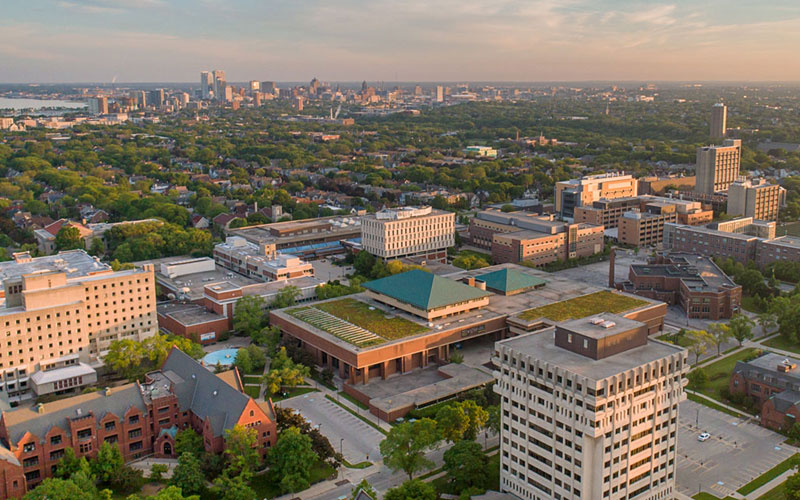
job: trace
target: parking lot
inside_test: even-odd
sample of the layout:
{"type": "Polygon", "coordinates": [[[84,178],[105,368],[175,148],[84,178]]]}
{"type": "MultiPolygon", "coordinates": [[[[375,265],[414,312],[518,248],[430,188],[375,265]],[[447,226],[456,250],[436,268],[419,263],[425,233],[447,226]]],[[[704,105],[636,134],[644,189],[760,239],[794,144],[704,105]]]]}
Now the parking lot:
{"type": "Polygon", "coordinates": [[[367,460],[374,461],[380,458],[379,443],[385,436],[330,400],[326,399],[322,393],[317,392],[305,394],[279,402],[279,406],[291,408],[298,411],[314,426],[320,425],[320,432],[328,438],[331,444],[337,452],[341,449],[346,460],[354,464],[367,460]]]}
{"type": "Polygon", "coordinates": [[[679,491],[689,496],[697,494],[699,489],[723,498],[794,454],[796,450],[782,444],[784,437],[760,426],[756,422],[734,417],[688,400],[680,404],[677,474],[676,485],[679,491]],[[706,442],[700,442],[697,438],[701,432],[708,432],[711,436],[706,442]]]}

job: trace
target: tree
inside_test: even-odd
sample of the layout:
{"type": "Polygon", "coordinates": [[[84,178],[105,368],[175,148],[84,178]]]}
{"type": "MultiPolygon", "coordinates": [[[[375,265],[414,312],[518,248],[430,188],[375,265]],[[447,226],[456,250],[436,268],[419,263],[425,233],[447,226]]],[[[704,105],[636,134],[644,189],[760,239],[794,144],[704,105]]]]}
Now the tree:
{"type": "Polygon", "coordinates": [[[247,351],[250,359],[253,370],[262,370],[266,364],[266,355],[261,347],[255,344],[252,344],[247,347],[247,351]]]}
{"type": "Polygon", "coordinates": [[[224,473],[214,481],[214,491],[218,500],[254,500],[257,496],[255,492],[248,484],[246,479],[241,476],[237,476],[231,477],[224,473]]]}
{"type": "Polygon", "coordinates": [[[58,461],[54,475],[57,478],[68,479],[76,472],[82,469],[85,463],[86,469],[90,469],[88,462],[85,457],[78,458],[75,453],[73,448],[67,447],[64,451],[62,458],[58,461]]]}
{"type": "Polygon", "coordinates": [[[768,311],[760,313],[757,318],[758,323],[762,330],[762,335],[766,336],[769,332],[771,330],[777,326],[776,316],[773,312],[768,311]]]}
{"type": "Polygon", "coordinates": [[[784,498],[787,500],[800,500],[800,472],[796,472],[788,478],[784,484],[784,498]]]}
{"type": "Polygon", "coordinates": [[[688,349],[695,357],[695,366],[699,361],[699,357],[706,352],[711,345],[714,344],[714,338],[707,332],[703,330],[691,330],[686,332],[686,337],[688,345],[688,349]]]}
{"type": "Polygon", "coordinates": [[[729,331],[731,336],[738,341],[740,347],[742,346],[744,341],[753,338],[752,326],[753,327],[754,323],[750,318],[743,314],[736,314],[731,319],[728,324],[729,331]]]}
{"type": "Polygon", "coordinates": [[[282,347],[273,358],[269,373],[264,376],[263,380],[266,384],[268,389],[272,394],[276,394],[284,387],[293,387],[305,382],[305,378],[310,377],[310,368],[304,365],[296,363],[290,359],[286,353],[286,348],[282,347]]]}
{"type": "Polygon", "coordinates": [[[352,490],[351,495],[351,500],[355,500],[358,496],[359,492],[364,491],[371,499],[378,500],[378,496],[375,490],[366,479],[362,479],[352,490]]]}
{"type": "Polygon", "coordinates": [[[56,251],[62,251],[76,249],[84,249],[84,242],[81,237],[81,233],[77,227],[64,225],[60,228],[55,238],[55,247],[56,251]]]}
{"type": "Polygon", "coordinates": [[[141,470],[124,465],[116,469],[108,482],[112,489],[118,493],[132,493],[140,490],[145,481],[141,470]]]}
{"type": "MultiPolygon", "coordinates": [[[[168,487],[158,492],[155,496],[149,497],[152,500],[199,500],[202,498],[197,495],[184,496],[184,492],[179,487],[173,486],[168,486],[168,487]]],[[[138,495],[136,498],[139,499],[138,495]]]]}
{"type": "Polygon", "coordinates": [[[708,325],[707,332],[710,336],[714,345],[716,346],[717,354],[719,356],[721,352],[721,345],[730,339],[732,335],[728,326],[722,323],[713,323],[708,325]]]}
{"type": "Polygon", "coordinates": [[[120,468],[124,467],[124,460],[118,446],[104,441],[98,451],[97,457],[91,461],[91,468],[92,472],[98,480],[104,483],[109,483],[117,474],[120,468]]]}
{"type": "Polygon", "coordinates": [[[274,300],[270,305],[271,308],[278,309],[289,307],[296,303],[296,299],[301,293],[299,288],[290,284],[289,286],[284,286],[276,295],[274,300]]]}
{"type": "Polygon", "coordinates": [[[248,336],[252,336],[261,330],[265,320],[265,316],[263,311],[265,307],[265,301],[260,295],[248,295],[240,298],[236,301],[233,318],[233,326],[234,330],[248,336]]]}
{"type": "Polygon", "coordinates": [[[703,388],[708,381],[708,376],[703,368],[696,368],[687,374],[687,379],[688,379],[690,388],[694,390],[699,390],[703,388]]]}
{"type": "Polygon", "coordinates": [[[488,460],[480,445],[474,441],[466,440],[460,440],[443,454],[445,471],[454,491],[461,491],[469,487],[485,488],[487,478],[488,460]]]}
{"type": "Polygon", "coordinates": [[[163,475],[169,471],[169,466],[165,464],[156,463],[152,465],[150,471],[149,480],[152,482],[161,482],[163,479],[163,475]]]}
{"type": "Polygon", "coordinates": [[[311,468],[318,459],[317,455],[313,452],[311,438],[303,434],[295,426],[281,432],[275,445],[270,453],[271,463],[271,472],[275,478],[281,478],[281,488],[284,493],[300,491],[296,488],[309,484],[311,468]],[[285,483],[282,479],[291,478],[285,483]]]}
{"type": "Polygon", "coordinates": [[[172,478],[170,480],[170,484],[180,488],[183,493],[190,494],[196,494],[201,495],[206,491],[205,482],[205,477],[200,462],[191,452],[185,451],[179,456],[178,463],[173,472],[172,478]]]}
{"type": "Polygon", "coordinates": [[[499,434],[501,425],[501,414],[499,405],[492,405],[487,409],[488,417],[486,427],[487,429],[493,431],[495,434],[499,434]]]}
{"type": "Polygon", "coordinates": [[[235,357],[234,364],[239,370],[243,374],[251,372],[252,368],[252,362],[248,350],[244,348],[238,349],[235,357]]]}
{"type": "Polygon", "coordinates": [[[251,428],[236,424],[233,428],[226,431],[225,438],[225,454],[229,460],[229,465],[225,472],[232,476],[244,476],[247,480],[252,474],[252,467],[261,463],[261,457],[257,449],[258,443],[258,438],[257,431],[251,428]]]}
{"type": "Polygon", "coordinates": [[[488,412],[474,401],[470,400],[466,400],[457,404],[468,417],[468,425],[463,437],[464,439],[475,440],[481,428],[485,426],[488,420],[489,416],[488,412]]]}
{"type": "Polygon", "coordinates": [[[201,436],[191,428],[187,428],[178,432],[175,438],[175,452],[180,457],[183,453],[187,452],[191,454],[199,455],[205,451],[203,440],[202,436],[201,436]]]}
{"type": "Polygon", "coordinates": [[[408,480],[397,487],[389,489],[384,496],[384,500],[436,500],[437,494],[434,486],[429,483],[418,480],[408,480]]]}
{"type": "Polygon", "coordinates": [[[24,496],[22,500],[95,500],[95,496],[93,491],[85,491],[73,481],[68,479],[52,478],[47,478],[39,485],[24,496]]]}
{"type": "Polygon", "coordinates": [[[461,407],[455,404],[451,404],[442,407],[436,414],[435,420],[437,425],[437,429],[443,439],[449,442],[455,442],[461,440],[469,425],[469,418],[461,407]]]}
{"type": "Polygon", "coordinates": [[[112,342],[104,359],[105,364],[113,370],[130,379],[135,379],[162,365],[174,346],[197,360],[205,354],[201,345],[187,338],[181,336],[157,334],[142,341],[137,341],[130,339],[117,340],[112,342]]]}
{"type": "Polygon", "coordinates": [[[380,443],[379,447],[385,464],[393,470],[401,470],[407,474],[410,480],[415,473],[432,467],[433,463],[424,454],[440,440],[435,421],[427,417],[413,422],[406,422],[393,427],[385,439],[380,443]]]}

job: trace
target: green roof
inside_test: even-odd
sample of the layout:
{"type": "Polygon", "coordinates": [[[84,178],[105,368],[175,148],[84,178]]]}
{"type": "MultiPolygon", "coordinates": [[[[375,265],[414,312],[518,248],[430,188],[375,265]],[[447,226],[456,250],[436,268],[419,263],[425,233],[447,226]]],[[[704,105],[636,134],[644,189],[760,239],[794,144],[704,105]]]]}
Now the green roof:
{"type": "Polygon", "coordinates": [[[544,285],[546,281],[537,277],[532,276],[525,273],[510,269],[504,269],[476,276],[475,279],[484,282],[488,289],[500,291],[506,293],[538,287],[544,285]]]}
{"type": "Polygon", "coordinates": [[[408,304],[423,310],[429,310],[490,295],[488,292],[445,278],[420,270],[417,269],[361,284],[364,288],[408,304]]]}

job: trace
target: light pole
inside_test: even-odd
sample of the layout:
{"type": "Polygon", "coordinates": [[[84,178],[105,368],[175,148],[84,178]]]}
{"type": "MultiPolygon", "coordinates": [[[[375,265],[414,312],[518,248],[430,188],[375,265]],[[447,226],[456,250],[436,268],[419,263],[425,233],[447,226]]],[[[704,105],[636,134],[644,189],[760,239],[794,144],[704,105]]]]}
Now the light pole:
{"type": "Polygon", "coordinates": [[[340,455],[344,456],[343,455],[343,444],[344,438],[340,438],[340,455]]]}
{"type": "Polygon", "coordinates": [[[699,430],[699,408],[697,408],[696,411],[697,411],[696,420],[696,426],[699,430]]]}

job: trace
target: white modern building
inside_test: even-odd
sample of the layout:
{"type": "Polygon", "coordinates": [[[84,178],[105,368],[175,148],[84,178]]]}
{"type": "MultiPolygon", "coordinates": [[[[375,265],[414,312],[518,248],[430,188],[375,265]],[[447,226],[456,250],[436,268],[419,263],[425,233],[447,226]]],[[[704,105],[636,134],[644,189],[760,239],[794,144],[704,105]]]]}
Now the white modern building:
{"type": "Polygon", "coordinates": [[[419,260],[446,262],[446,249],[455,245],[455,213],[433,209],[429,206],[423,207],[406,207],[382,210],[374,214],[362,217],[362,249],[384,260],[407,258],[419,260]]]}
{"type": "Polygon", "coordinates": [[[553,328],[501,341],[496,344],[494,362],[497,367],[495,391],[501,395],[501,490],[525,500],[652,500],[673,498],[675,477],[679,402],[684,399],[683,376],[689,369],[686,351],[677,346],[648,339],[647,328],[643,323],[612,314],[603,314],[559,324],[553,328]]]}

